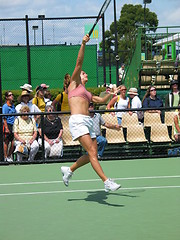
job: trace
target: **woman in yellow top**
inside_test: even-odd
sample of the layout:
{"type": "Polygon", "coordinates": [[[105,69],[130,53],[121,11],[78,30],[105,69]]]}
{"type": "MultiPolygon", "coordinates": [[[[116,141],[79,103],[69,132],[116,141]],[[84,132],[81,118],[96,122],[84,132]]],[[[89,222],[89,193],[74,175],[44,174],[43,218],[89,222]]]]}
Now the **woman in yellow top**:
{"type": "Polygon", "coordinates": [[[36,89],[36,93],[34,98],[32,99],[32,103],[36,105],[41,111],[41,112],[45,112],[45,108],[46,104],[44,98],[44,88],[42,86],[38,86],[36,89]]]}
{"type": "Polygon", "coordinates": [[[54,108],[54,109],[58,110],[57,105],[58,103],[61,106],[60,111],[70,111],[68,100],[68,87],[70,83],[70,79],[71,77],[67,72],[64,77],[63,90],[65,90],[61,93],[57,95],[57,96],[52,103],[52,104],[54,108]]]}

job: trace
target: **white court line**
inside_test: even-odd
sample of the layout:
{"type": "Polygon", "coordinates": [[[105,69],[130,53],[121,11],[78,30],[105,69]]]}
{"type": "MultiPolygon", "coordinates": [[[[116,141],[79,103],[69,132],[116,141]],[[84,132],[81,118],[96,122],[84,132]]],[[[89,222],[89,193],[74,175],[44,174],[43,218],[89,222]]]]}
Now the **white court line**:
{"type": "MultiPolygon", "coordinates": [[[[1,183],[0,186],[7,186],[24,185],[29,185],[44,184],[48,184],[63,183],[63,181],[59,181],[61,180],[57,181],[49,181],[33,182],[28,182],[6,183],[1,183]]],[[[150,179],[157,179],[174,178],[180,178],[180,175],[176,175],[172,176],[153,176],[141,177],[137,177],[121,178],[112,178],[115,180],[122,180],[120,181],[129,180],[133,180],[150,179]]],[[[71,180],[71,183],[84,182],[92,182],[101,181],[101,179],[85,179],[87,180],[83,179],[85,180],[71,180]]]]}
{"type": "MultiPolygon", "coordinates": [[[[85,189],[87,190],[75,190],[59,191],[53,191],[37,192],[33,192],[17,193],[5,193],[0,194],[0,197],[7,196],[13,196],[30,195],[34,195],[51,194],[55,194],[66,193],[70,193],[87,192],[91,192],[104,191],[104,189],[87,189],[89,190],[85,189]]],[[[122,190],[120,191],[127,190],[135,190],[152,189],[165,189],[176,188],[180,188],[180,186],[152,186],[146,187],[147,186],[143,187],[139,187],[123,188],[122,188],[117,191],[122,190]]]]}

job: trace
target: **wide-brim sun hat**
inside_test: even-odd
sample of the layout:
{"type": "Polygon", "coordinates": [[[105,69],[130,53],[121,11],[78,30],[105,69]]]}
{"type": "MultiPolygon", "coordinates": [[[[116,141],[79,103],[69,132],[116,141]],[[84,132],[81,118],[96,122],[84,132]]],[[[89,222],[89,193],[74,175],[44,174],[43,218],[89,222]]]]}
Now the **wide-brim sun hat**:
{"type": "Polygon", "coordinates": [[[130,88],[128,92],[126,93],[129,94],[130,94],[138,96],[139,95],[138,92],[137,88],[130,88]]]}
{"type": "Polygon", "coordinates": [[[29,91],[24,90],[20,93],[22,94],[18,97],[17,101],[18,99],[18,102],[22,102],[22,97],[25,96],[29,96],[29,100],[33,99],[33,95],[28,92],[29,91]]]}

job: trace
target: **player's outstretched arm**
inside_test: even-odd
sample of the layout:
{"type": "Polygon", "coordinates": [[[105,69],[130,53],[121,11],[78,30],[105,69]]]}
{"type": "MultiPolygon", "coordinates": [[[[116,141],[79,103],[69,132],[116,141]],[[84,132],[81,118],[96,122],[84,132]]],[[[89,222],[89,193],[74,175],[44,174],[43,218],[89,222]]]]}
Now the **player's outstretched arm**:
{"type": "Polygon", "coordinates": [[[106,95],[102,98],[98,96],[92,96],[92,102],[102,104],[108,102],[106,101],[110,99],[112,95],[116,95],[120,90],[121,87],[120,86],[116,88],[112,88],[110,92],[109,90],[109,94],[106,95]]]}
{"type": "Polygon", "coordinates": [[[75,84],[80,84],[80,75],[82,68],[84,58],[85,48],[86,43],[90,40],[89,36],[87,33],[83,38],[82,42],[78,55],[75,68],[71,78],[71,82],[75,81],[77,83],[75,84]]]}

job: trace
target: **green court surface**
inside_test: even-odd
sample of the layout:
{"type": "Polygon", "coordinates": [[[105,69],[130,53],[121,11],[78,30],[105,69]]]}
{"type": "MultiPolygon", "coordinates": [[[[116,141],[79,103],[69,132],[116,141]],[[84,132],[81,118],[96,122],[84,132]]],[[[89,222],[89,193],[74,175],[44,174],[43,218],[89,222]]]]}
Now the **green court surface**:
{"type": "Polygon", "coordinates": [[[52,164],[4,166],[0,166],[0,240],[54,240],[58,239],[71,240],[115,240],[119,239],[126,240],[180,240],[180,158],[167,158],[165,159],[142,159],[138,160],[110,161],[100,162],[107,176],[116,179],[116,183],[121,183],[122,188],[115,192],[105,193],[103,184],[91,167],[91,165],[87,165],[75,172],[68,188],[64,186],[59,168],[62,166],[71,164],[52,164]]]}

